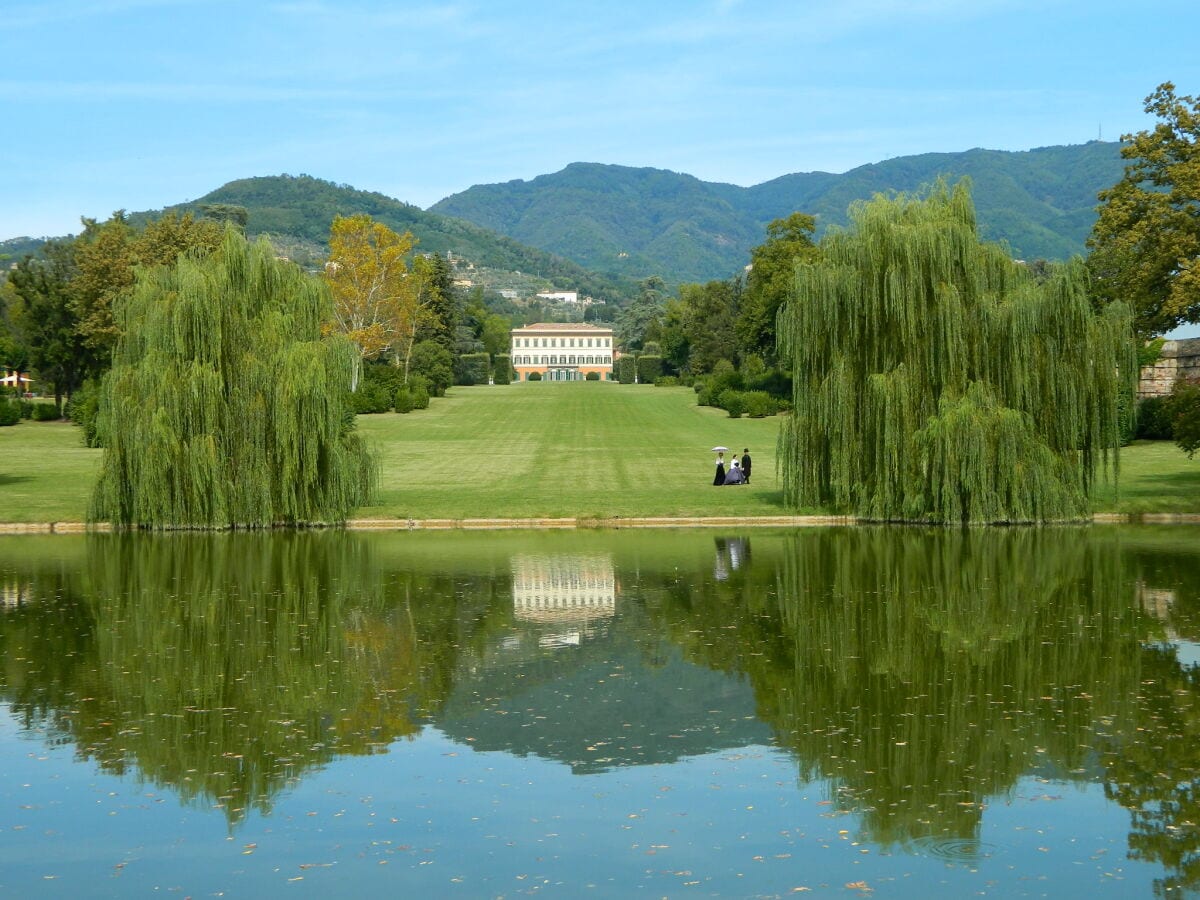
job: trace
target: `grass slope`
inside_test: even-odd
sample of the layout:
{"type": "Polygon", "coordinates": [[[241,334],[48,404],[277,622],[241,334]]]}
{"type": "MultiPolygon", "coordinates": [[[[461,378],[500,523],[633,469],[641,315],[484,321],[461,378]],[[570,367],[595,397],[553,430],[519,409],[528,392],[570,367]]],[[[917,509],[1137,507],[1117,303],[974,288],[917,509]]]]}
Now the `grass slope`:
{"type": "MultiPolygon", "coordinates": [[[[376,504],[359,510],[355,518],[461,518],[723,516],[764,516],[787,514],[775,476],[775,439],[780,419],[729,419],[722,411],[696,406],[692,390],[584,382],[564,384],[538,383],[453,389],[426,410],[403,416],[391,414],[359,417],[359,428],[381,456],[381,482],[376,504]],[[738,449],[749,445],[755,461],[754,483],[745,487],[713,488],[711,446],[719,443],[738,449]]],[[[0,430],[0,522],[29,523],[82,521],[101,454],[81,446],[79,430],[68,424],[25,422],[0,430]]],[[[1101,482],[1094,507],[1101,512],[1200,512],[1200,459],[1190,460],[1170,442],[1139,442],[1122,451],[1120,495],[1101,482]]]]}

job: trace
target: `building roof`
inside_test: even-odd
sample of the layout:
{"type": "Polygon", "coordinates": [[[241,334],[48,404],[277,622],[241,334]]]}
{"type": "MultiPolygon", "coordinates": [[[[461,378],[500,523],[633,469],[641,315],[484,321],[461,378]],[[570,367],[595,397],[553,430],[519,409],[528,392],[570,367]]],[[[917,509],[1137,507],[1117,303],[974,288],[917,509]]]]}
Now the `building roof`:
{"type": "Polygon", "coordinates": [[[519,328],[512,329],[512,333],[536,331],[559,332],[580,332],[611,333],[613,328],[598,326],[587,323],[537,323],[519,328]]]}

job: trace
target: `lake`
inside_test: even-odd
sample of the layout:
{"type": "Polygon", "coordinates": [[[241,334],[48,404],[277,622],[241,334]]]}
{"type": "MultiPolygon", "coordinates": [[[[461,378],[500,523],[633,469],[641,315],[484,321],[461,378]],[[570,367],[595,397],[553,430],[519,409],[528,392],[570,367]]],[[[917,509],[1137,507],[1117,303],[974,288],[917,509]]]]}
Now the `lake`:
{"type": "Polygon", "coordinates": [[[966,530],[894,528],[13,536],[0,539],[0,895],[26,897],[426,895],[473,897],[779,896],[802,893],[889,897],[968,896],[1130,897],[1194,893],[1200,880],[1200,530],[1179,525],[966,530]]]}

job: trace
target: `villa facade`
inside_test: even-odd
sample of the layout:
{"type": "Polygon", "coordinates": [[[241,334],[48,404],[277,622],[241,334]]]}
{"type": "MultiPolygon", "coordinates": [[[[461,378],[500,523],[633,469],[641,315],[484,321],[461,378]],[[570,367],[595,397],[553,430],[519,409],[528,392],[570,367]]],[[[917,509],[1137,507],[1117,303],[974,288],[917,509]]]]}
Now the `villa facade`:
{"type": "Polygon", "coordinates": [[[570,323],[540,323],[511,330],[510,354],[516,380],[527,381],[531,373],[538,372],[543,380],[562,381],[584,380],[589,372],[596,372],[601,380],[613,380],[613,363],[614,353],[612,329],[588,324],[570,323]]]}

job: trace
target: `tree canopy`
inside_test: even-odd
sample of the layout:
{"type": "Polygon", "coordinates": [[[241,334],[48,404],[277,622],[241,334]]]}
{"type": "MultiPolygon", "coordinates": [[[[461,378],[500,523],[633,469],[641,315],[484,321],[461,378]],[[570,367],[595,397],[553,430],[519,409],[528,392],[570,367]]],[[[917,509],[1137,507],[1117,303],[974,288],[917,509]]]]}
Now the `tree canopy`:
{"type": "Polygon", "coordinates": [[[1085,517],[1096,468],[1103,461],[1115,464],[1120,438],[1118,399],[1131,392],[1137,372],[1127,306],[1115,302],[1096,312],[1088,297],[1086,271],[1078,259],[1040,284],[999,246],[980,242],[968,188],[940,183],[925,197],[881,197],[853,208],[849,230],[829,233],[820,243],[820,259],[798,267],[794,294],[779,317],[780,340],[795,369],[794,413],[780,434],[780,455],[785,495],[792,505],[830,508],[877,520],[960,522],[1042,521],[1085,517]]]}
{"type": "Polygon", "coordinates": [[[343,335],[321,336],[331,311],[326,287],[290,263],[277,260],[265,239],[252,246],[231,226],[216,253],[183,255],[174,266],[139,271],[134,291],[116,302],[118,334],[113,366],[102,383],[99,426],[105,451],[89,517],[124,526],[161,528],[260,527],[341,521],[369,495],[374,466],[347,413],[346,398],[355,358],[354,348],[343,335]]]}
{"type": "Polygon", "coordinates": [[[1093,249],[1089,262],[1099,295],[1106,300],[1124,300],[1133,308],[1135,330],[1142,339],[1164,334],[1182,323],[1200,322],[1200,98],[1176,95],[1174,84],[1166,81],[1145,99],[1144,110],[1160,119],[1154,129],[1123,136],[1122,156],[1129,161],[1120,182],[1100,193],[1099,217],[1088,243],[1093,249]]]}

